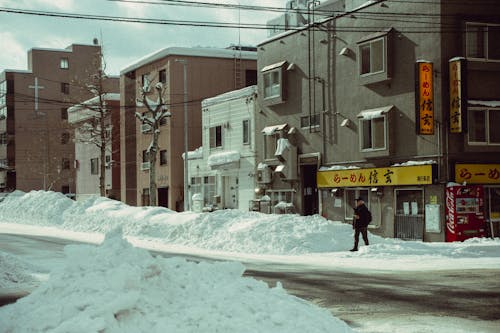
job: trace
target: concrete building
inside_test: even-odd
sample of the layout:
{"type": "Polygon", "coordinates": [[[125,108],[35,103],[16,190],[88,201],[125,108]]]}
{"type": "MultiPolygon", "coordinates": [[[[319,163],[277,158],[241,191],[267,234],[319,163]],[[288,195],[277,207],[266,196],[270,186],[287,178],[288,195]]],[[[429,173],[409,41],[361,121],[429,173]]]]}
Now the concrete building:
{"type": "Polygon", "coordinates": [[[236,209],[248,211],[250,202],[255,198],[255,173],[256,167],[255,134],[255,117],[258,112],[256,98],[257,86],[254,85],[222,94],[202,101],[202,146],[195,151],[188,154],[189,176],[190,174],[189,190],[190,206],[191,210],[236,209]]]}
{"type": "Polygon", "coordinates": [[[144,112],[144,108],[135,106],[145,79],[154,84],[161,81],[167,92],[164,98],[172,116],[162,125],[159,140],[160,149],[157,169],[158,204],[178,211],[184,208],[184,171],[182,155],[184,151],[184,104],[187,108],[188,120],[188,151],[200,147],[202,143],[201,110],[201,100],[225,92],[256,84],[256,52],[243,50],[237,47],[229,49],[171,47],[161,50],[138,61],[122,70],[120,86],[122,110],[121,115],[121,139],[122,201],[132,205],[149,205],[149,168],[145,165],[145,153],[151,141],[151,134],[142,128],[135,117],[135,112],[144,112]]]}
{"type": "Polygon", "coordinates": [[[270,167],[271,181],[259,183],[263,190],[283,196],[291,192],[287,200],[302,214],[321,214],[332,220],[352,221],[354,198],[362,195],[373,213],[372,231],[384,236],[429,241],[443,241],[446,233],[445,190],[447,182],[485,184],[485,226],[490,225],[486,233],[498,233],[498,222],[500,218],[500,154],[500,142],[493,128],[500,108],[500,5],[492,3],[481,5],[450,1],[421,2],[359,1],[339,0],[338,8],[345,8],[345,13],[340,13],[298,30],[285,32],[263,41],[258,47],[258,95],[265,117],[256,121],[259,129],[268,129],[257,140],[257,151],[263,151],[262,160],[270,167]],[[298,153],[288,161],[273,155],[276,147],[281,138],[286,138],[298,153]],[[291,169],[287,175],[282,174],[287,167],[291,169]]]}
{"type": "MultiPolygon", "coordinates": [[[[75,127],[74,133],[75,151],[76,185],[76,200],[82,200],[95,195],[100,195],[100,173],[101,153],[100,146],[102,142],[100,134],[100,126],[92,125],[91,122],[100,116],[99,110],[100,106],[99,97],[95,97],[68,109],[68,122],[75,127]]],[[[120,200],[121,190],[120,176],[121,172],[119,164],[120,158],[120,128],[119,124],[120,116],[120,97],[119,93],[108,93],[103,93],[101,98],[106,111],[105,110],[106,133],[104,141],[106,153],[105,156],[105,196],[118,200],[120,200]]],[[[113,91],[118,91],[119,87],[119,78],[110,79],[115,82],[113,91]]]]}
{"type": "Polygon", "coordinates": [[[0,174],[0,187],[4,190],[20,190],[25,191],[46,189],[66,193],[75,193],[74,145],[70,127],[67,121],[67,108],[92,96],[85,86],[92,74],[100,68],[100,45],[82,45],[74,44],[64,49],[52,49],[34,48],[28,51],[28,70],[4,70],[0,75],[0,158],[4,167],[0,174]]]}

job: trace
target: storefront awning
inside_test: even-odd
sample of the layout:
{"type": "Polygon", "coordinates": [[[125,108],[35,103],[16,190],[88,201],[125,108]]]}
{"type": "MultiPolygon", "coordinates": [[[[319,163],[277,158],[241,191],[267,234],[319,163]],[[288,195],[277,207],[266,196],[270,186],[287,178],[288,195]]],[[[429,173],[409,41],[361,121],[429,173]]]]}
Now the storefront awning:
{"type": "Polygon", "coordinates": [[[210,155],[207,162],[208,166],[212,168],[218,168],[216,167],[226,166],[239,161],[240,159],[240,153],[237,151],[224,151],[226,152],[222,152],[210,155]]]}
{"type": "Polygon", "coordinates": [[[273,135],[280,131],[284,131],[287,128],[288,124],[284,124],[269,126],[265,127],[262,131],[265,135],[273,135]]]}
{"type": "Polygon", "coordinates": [[[358,118],[365,119],[371,119],[379,117],[389,112],[394,106],[395,105],[388,105],[390,106],[386,106],[378,108],[364,110],[360,112],[357,116],[358,118]]]}

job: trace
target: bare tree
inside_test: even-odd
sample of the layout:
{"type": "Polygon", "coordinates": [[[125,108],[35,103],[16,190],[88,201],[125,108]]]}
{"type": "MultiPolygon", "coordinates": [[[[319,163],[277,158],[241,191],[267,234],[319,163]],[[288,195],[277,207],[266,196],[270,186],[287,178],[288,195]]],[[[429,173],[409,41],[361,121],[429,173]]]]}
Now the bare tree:
{"type": "Polygon", "coordinates": [[[89,78],[84,84],[84,89],[88,91],[94,97],[84,102],[79,103],[75,107],[85,110],[84,122],[79,122],[76,129],[80,135],[76,139],[77,142],[91,144],[95,146],[99,149],[99,187],[101,196],[106,196],[106,181],[105,177],[106,165],[106,153],[111,153],[111,110],[107,101],[110,97],[107,87],[112,85],[106,85],[105,82],[108,78],[105,72],[106,64],[100,47],[96,56],[95,63],[96,72],[89,73],[89,78]]]}
{"type": "Polygon", "coordinates": [[[152,134],[151,142],[146,152],[147,158],[150,165],[149,170],[149,183],[150,205],[156,206],[157,204],[156,164],[158,151],[159,151],[159,145],[158,141],[160,132],[160,126],[162,121],[171,115],[164,101],[165,90],[161,82],[156,83],[154,87],[156,91],[157,97],[156,102],[147,97],[152,94],[151,89],[151,84],[148,80],[144,80],[144,84],[140,92],[140,97],[137,101],[138,106],[142,106],[146,107],[146,111],[142,113],[138,112],[134,113],[142,126],[150,127],[148,131],[152,134]]]}

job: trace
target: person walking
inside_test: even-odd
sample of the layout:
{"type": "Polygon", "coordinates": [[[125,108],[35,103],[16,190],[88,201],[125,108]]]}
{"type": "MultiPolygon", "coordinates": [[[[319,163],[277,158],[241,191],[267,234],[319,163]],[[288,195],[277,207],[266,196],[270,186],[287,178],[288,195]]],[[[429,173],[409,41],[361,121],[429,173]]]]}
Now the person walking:
{"type": "Polygon", "coordinates": [[[368,228],[368,224],[372,221],[371,213],[366,206],[362,197],[358,197],[356,200],[356,207],[354,208],[353,229],[355,230],[354,235],[354,247],[350,250],[351,252],[358,251],[359,237],[360,233],[362,235],[365,245],[369,245],[367,230],[368,228]]]}

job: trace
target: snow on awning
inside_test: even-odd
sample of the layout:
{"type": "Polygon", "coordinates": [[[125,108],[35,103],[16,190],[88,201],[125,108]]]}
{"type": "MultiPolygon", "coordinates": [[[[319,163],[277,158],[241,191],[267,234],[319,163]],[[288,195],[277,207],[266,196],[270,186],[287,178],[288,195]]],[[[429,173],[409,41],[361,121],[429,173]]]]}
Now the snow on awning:
{"type": "Polygon", "coordinates": [[[234,162],[238,162],[240,159],[240,153],[237,151],[227,151],[218,153],[209,156],[208,159],[207,163],[209,167],[215,167],[222,166],[233,163],[234,162]]]}
{"type": "Polygon", "coordinates": [[[388,105],[390,106],[385,106],[383,107],[365,110],[361,111],[357,116],[358,118],[367,119],[371,119],[379,117],[388,112],[395,106],[393,105],[388,105]]]}
{"type": "Polygon", "coordinates": [[[268,71],[273,69],[278,68],[285,65],[286,61],[283,61],[269,65],[266,66],[261,69],[261,73],[262,72],[268,71]]]}
{"type": "Polygon", "coordinates": [[[500,107],[500,101],[492,100],[468,100],[468,106],[472,106],[491,107],[500,107]]]}
{"type": "Polygon", "coordinates": [[[287,128],[288,124],[286,123],[284,124],[276,125],[272,126],[268,126],[263,129],[262,132],[263,133],[266,135],[273,135],[280,131],[284,131],[287,128]]]}

